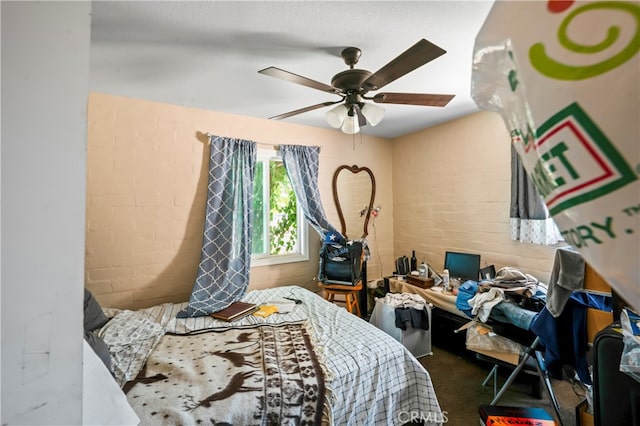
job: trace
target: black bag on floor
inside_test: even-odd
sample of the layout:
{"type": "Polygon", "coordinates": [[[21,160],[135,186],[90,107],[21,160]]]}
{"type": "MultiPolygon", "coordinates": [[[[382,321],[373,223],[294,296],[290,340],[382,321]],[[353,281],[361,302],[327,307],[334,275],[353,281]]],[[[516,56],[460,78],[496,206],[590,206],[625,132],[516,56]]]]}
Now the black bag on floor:
{"type": "Polygon", "coordinates": [[[594,420],[596,426],[640,426],[640,383],[619,370],[621,358],[624,346],[622,333],[615,330],[611,325],[596,334],[593,345],[593,390],[594,420]]]}

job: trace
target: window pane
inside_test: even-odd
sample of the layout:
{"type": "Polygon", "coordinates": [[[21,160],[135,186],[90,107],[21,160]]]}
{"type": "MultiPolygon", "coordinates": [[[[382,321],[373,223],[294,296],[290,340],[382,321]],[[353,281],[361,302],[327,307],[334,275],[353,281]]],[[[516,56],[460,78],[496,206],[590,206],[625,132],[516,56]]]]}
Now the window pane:
{"type": "Polygon", "coordinates": [[[252,233],[252,266],[262,266],[304,261],[309,261],[306,222],[302,221],[303,215],[298,209],[296,197],[281,159],[277,157],[277,152],[273,150],[258,150],[258,154],[254,184],[253,222],[252,233]]]}
{"type": "Polygon", "coordinates": [[[253,219],[252,230],[252,254],[263,254],[267,253],[267,250],[264,235],[265,237],[264,190],[264,169],[265,163],[262,161],[258,161],[256,165],[254,185],[253,219]]]}
{"type": "Polygon", "coordinates": [[[295,195],[282,161],[270,161],[270,254],[275,255],[290,254],[298,251],[297,240],[297,204],[295,195]]]}

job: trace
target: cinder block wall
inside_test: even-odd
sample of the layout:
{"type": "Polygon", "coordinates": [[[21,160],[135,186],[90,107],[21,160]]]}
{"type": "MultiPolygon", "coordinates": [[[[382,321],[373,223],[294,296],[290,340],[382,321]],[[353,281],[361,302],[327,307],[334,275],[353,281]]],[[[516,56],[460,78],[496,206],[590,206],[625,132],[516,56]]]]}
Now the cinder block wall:
{"type": "MultiPolygon", "coordinates": [[[[251,118],[96,93],[91,93],[89,101],[88,120],[87,200],[85,283],[103,305],[131,309],[166,302],[188,301],[200,260],[208,171],[208,140],[200,132],[211,132],[219,135],[253,140],[260,143],[316,145],[321,147],[319,184],[324,206],[330,222],[339,228],[339,221],[333,200],[331,183],[334,171],[342,164],[370,167],[378,180],[376,203],[386,207],[370,229],[371,260],[368,265],[369,279],[391,274],[393,265],[392,182],[391,175],[392,141],[363,135],[362,142],[335,130],[295,125],[290,123],[251,118]]],[[[310,230],[310,261],[252,268],[249,289],[295,284],[315,289],[320,242],[316,233],[310,230]]]]}
{"type": "MultiPolygon", "coordinates": [[[[391,141],[364,135],[361,142],[337,131],[250,118],[101,94],[93,93],[90,97],[88,116],[89,124],[85,282],[104,306],[136,308],[160,303],[186,301],[191,291],[199,260],[205,205],[208,159],[206,138],[196,132],[209,132],[274,144],[289,143],[321,146],[319,186],[329,221],[339,227],[331,186],[334,171],[342,164],[370,167],[376,177],[377,191],[375,204],[382,207],[381,214],[370,222],[368,241],[371,248],[368,277],[374,279],[389,275],[394,271],[394,259],[415,249],[417,256],[441,270],[446,249],[481,253],[483,265],[514,266],[544,281],[548,280],[555,249],[509,240],[510,155],[508,135],[500,118],[492,113],[482,112],[391,141]]],[[[252,268],[250,289],[300,283],[314,289],[318,260],[319,238],[311,231],[310,261],[252,268]]]]}
{"type": "Polygon", "coordinates": [[[481,253],[482,266],[493,264],[498,268],[511,265],[544,281],[548,281],[553,262],[555,248],[517,242],[510,240],[509,215],[510,187],[510,138],[499,115],[489,112],[481,112],[394,140],[393,161],[393,192],[395,208],[394,225],[394,247],[396,257],[404,254],[410,256],[413,249],[420,260],[425,259],[437,270],[443,269],[445,250],[481,253]]]}

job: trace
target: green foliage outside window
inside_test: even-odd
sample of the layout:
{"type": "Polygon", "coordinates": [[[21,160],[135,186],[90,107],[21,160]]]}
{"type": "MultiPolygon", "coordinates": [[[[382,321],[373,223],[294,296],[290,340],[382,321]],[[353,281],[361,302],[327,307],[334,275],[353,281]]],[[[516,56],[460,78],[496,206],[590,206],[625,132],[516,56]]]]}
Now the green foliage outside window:
{"type": "Polygon", "coordinates": [[[265,228],[263,210],[264,212],[264,202],[263,189],[264,181],[263,176],[264,166],[264,162],[258,161],[256,165],[254,184],[253,218],[252,227],[252,254],[262,254],[266,253],[264,241],[264,230],[265,228]]]}
{"type": "Polygon", "coordinates": [[[270,161],[270,236],[270,254],[273,255],[291,253],[296,246],[297,236],[297,208],[296,197],[282,162],[270,161]]]}
{"type": "Polygon", "coordinates": [[[298,222],[296,198],[282,161],[268,161],[269,167],[269,191],[267,195],[264,190],[264,174],[267,161],[257,161],[254,186],[252,245],[252,254],[259,254],[280,255],[293,253],[296,249],[296,245],[298,237],[297,226],[298,222]],[[265,223],[265,195],[269,197],[269,223],[265,223]],[[267,245],[265,241],[267,237],[269,241],[267,245]],[[268,236],[265,230],[268,226],[268,236]]]}

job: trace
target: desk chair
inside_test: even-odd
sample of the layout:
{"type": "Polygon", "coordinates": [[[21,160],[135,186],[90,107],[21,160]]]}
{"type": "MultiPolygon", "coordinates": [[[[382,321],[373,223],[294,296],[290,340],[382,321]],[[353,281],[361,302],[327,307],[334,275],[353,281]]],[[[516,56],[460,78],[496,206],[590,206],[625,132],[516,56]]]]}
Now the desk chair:
{"type": "Polygon", "coordinates": [[[533,364],[542,380],[549,395],[558,419],[560,419],[558,403],[552,388],[548,372],[545,367],[542,355],[538,349],[538,345],[540,344],[540,338],[536,337],[530,346],[526,347],[524,354],[520,360],[520,361],[494,398],[489,405],[496,405],[508,388],[513,382],[517,376],[525,367],[525,366],[533,364]]]}
{"type": "Polygon", "coordinates": [[[538,369],[536,363],[540,362],[543,367],[544,365],[542,357],[523,359],[522,353],[519,354],[506,349],[507,347],[518,346],[522,349],[530,346],[535,340],[537,336],[529,330],[526,330],[512,324],[499,321],[490,318],[486,325],[490,326],[492,330],[497,336],[495,339],[502,339],[504,343],[496,343],[505,351],[495,350],[487,350],[471,347],[470,349],[475,352],[476,359],[489,363],[493,365],[490,371],[482,383],[482,386],[487,386],[492,380],[493,386],[494,402],[490,405],[495,405],[499,399],[498,392],[498,369],[501,368],[512,370],[518,369],[518,371],[510,376],[511,382],[505,384],[501,389],[502,393],[507,390],[508,384],[512,383],[516,376],[521,372],[526,375],[535,376],[536,380],[532,384],[532,395],[541,400],[542,395],[539,377],[543,379],[543,375],[539,375],[538,369]]]}
{"type": "Polygon", "coordinates": [[[355,306],[355,314],[361,317],[361,313],[358,301],[358,294],[363,288],[361,280],[355,286],[336,284],[326,284],[319,282],[317,286],[323,290],[325,299],[333,303],[338,302],[344,302],[348,311],[353,314],[353,309],[355,306]],[[344,298],[344,300],[335,300],[336,294],[344,298]]]}
{"type": "MultiPolygon", "coordinates": [[[[521,372],[535,374],[541,379],[537,382],[543,384],[552,403],[557,421],[562,426],[558,403],[550,381],[549,374],[540,351],[541,339],[529,330],[522,329],[511,324],[490,320],[491,327],[496,334],[504,338],[521,345],[524,349],[524,353],[520,356],[508,357],[504,359],[498,359],[491,353],[480,351],[476,356],[480,359],[488,361],[495,364],[481,385],[486,386],[492,378],[494,389],[494,398],[489,405],[496,405],[521,372]],[[497,391],[497,371],[499,365],[506,365],[514,369],[501,388],[497,391]]],[[[541,393],[539,388],[534,388],[534,396],[541,398],[541,393]]]]}
{"type": "MultiPolygon", "coordinates": [[[[487,386],[491,381],[493,388],[493,395],[496,396],[498,391],[498,372],[499,368],[510,370],[513,370],[519,362],[519,356],[516,356],[515,363],[510,360],[502,359],[478,352],[476,352],[476,359],[492,364],[494,365],[482,383],[482,386],[487,386]]],[[[538,374],[534,363],[532,359],[529,359],[522,370],[522,373],[533,377],[534,375],[535,380],[531,382],[532,390],[531,392],[534,397],[538,399],[542,399],[542,390],[540,385],[540,381],[537,376],[538,374]]]]}

